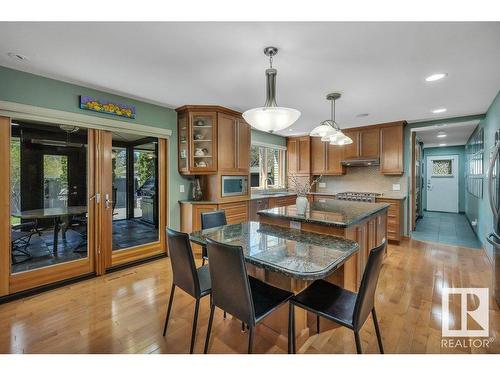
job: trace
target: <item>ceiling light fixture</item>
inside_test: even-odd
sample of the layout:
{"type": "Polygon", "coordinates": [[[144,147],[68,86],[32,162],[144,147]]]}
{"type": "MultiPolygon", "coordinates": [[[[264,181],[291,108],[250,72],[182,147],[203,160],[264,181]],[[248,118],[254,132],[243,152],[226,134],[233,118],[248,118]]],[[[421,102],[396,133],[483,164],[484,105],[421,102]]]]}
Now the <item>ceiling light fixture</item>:
{"type": "Polygon", "coordinates": [[[443,131],[439,131],[437,135],[438,138],[443,138],[447,136],[445,132],[443,131]]]}
{"type": "Polygon", "coordinates": [[[288,127],[298,120],[301,114],[299,110],[283,107],[278,107],[276,101],[276,80],[277,70],[272,67],[273,57],[278,53],[278,48],[274,47],[266,47],[264,50],[264,54],[269,57],[270,63],[270,68],[266,70],[266,101],[264,107],[255,108],[248,110],[243,113],[243,118],[255,129],[271,133],[284,129],[288,127]]]}
{"type": "Polygon", "coordinates": [[[431,113],[437,114],[446,112],[448,110],[445,108],[439,108],[431,111],[433,112],[431,113]]]}
{"type": "Polygon", "coordinates": [[[431,82],[439,80],[444,78],[449,74],[445,73],[436,73],[429,76],[425,79],[427,82],[431,82]]]}
{"type": "Polygon", "coordinates": [[[342,132],[339,126],[335,121],[336,115],[336,100],[341,97],[341,93],[329,93],[325,98],[331,102],[331,107],[330,120],[326,120],[321,122],[319,126],[315,127],[310,133],[310,136],[321,137],[321,141],[326,142],[330,142],[331,145],[342,145],[351,144],[353,141],[342,132]]]}
{"type": "Polygon", "coordinates": [[[357,114],[356,117],[360,118],[369,116],[369,113],[359,113],[361,114],[357,114]]]}
{"type": "Polygon", "coordinates": [[[439,146],[442,147],[448,145],[445,143],[440,143],[439,146]]]}

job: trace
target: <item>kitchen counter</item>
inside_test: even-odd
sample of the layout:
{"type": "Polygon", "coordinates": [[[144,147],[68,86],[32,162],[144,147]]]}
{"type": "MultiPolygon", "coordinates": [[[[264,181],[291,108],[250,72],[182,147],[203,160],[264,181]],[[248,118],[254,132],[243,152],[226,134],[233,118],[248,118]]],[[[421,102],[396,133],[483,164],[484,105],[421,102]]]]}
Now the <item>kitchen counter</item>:
{"type": "Polygon", "coordinates": [[[251,196],[250,200],[260,199],[264,199],[271,198],[280,197],[291,196],[296,195],[296,193],[290,192],[281,192],[277,193],[265,194],[257,193],[251,194],[251,196]]]}
{"type": "Polygon", "coordinates": [[[393,192],[395,193],[385,193],[381,196],[376,198],[377,199],[388,199],[401,200],[405,200],[407,196],[401,193],[393,192]]]}
{"type": "Polygon", "coordinates": [[[192,242],[202,245],[206,245],[206,238],[232,245],[242,246],[246,261],[254,266],[284,275],[294,279],[310,280],[323,279],[331,274],[354,254],[358,251],[359,245],[354,241],[339,237],[303,231],[250,221],[239,224],[228,225],[191,233],[190,238],[192,242]]]}
{"type": "Polygon", "coordinates": [[[305,215],[299,215],[295,206],[276,207],[271,209],[263,210],[258,212],[258,216],[295,221],[305,223],[309,223],[341,228],[346,228],[356,224],[372,216],[378,215],[389,208],[389,204],[385,203],[367,203],[354,201],[336,200],[328,200],[325,202],[312,202],[305,215]]]}

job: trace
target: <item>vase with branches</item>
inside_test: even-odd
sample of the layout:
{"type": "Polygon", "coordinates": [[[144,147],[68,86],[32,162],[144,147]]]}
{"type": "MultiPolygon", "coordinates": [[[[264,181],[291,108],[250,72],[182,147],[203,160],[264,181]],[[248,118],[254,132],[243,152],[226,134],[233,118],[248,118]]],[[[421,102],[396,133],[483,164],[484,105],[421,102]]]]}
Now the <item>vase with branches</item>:
{"type": "Polygon", "coordinates": [[[309,200],[308,202],[307,196],[311,191],[314,186],[322,179],[322,174],[311,182],[309,179],[302,179],[293,173],[289,173],[289,190],[293,190],[297,195],[296,203],[297,215],[305,215],[309,205],[309,200]]]}

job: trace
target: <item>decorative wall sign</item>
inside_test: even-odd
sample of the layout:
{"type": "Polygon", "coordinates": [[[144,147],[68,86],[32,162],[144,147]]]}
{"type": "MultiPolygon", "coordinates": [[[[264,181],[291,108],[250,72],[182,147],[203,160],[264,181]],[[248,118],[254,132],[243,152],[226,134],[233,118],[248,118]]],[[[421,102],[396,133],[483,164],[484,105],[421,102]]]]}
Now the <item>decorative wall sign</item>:
{"type": "Polygon", "coordinates": [[[125,105],[97,99],[89,96],[80,96],[80,108],[97,112],[110,114],[127,118],[134,119],[136,114],[135,106],[131,105],[125,105]]]}

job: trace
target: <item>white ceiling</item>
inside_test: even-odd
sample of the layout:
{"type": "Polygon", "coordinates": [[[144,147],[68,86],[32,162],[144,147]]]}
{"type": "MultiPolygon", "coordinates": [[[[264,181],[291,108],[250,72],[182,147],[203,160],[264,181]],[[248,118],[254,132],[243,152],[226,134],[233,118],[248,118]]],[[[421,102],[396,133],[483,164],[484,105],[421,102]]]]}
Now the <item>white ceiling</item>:
{"type": "Polygon", "coordinates": [[[478,124],[478,120],[474,121],[470,121],[457,123],[449,123],[413,129],[424,144],[424,148],[433,147],[438,147],[443,144],[447,146],[465,145],[474,130],[478,124]],[[437,136],[439,132],[443,132],[447,137],[438,138],[437,136]]]}
{"type": "Polygon", "coordinates": [[[326,93],[339,90],[343,95],[337,105],[337,121],[343,128],[397,120],[412,121],[484,113],[500,88],[500,23],[452,22],[444,23],[294,23],[286,22],[252,23],[4,23],[0,25],[0,65],[128,96],[174,108],[186,104],[218,104],[241,111],[264,104],[265,96],[265,72],[268,62],[262,51],[267,44],[279,47],[274,66],[278,69],[277,96],[278,105],[300,109],[302,116],[285,135],[307,132],[329,116],[329,105],[325,99],[326,93]],[[425,77],[437,71],[450,74],[444,80],[431,83],[425,82],[425,77]],[[9,52],[27,55],[29,62],[20,62],[7,56],[9,52]],[[430,110],[446,106],[448,113],[435,115],[430,110]],[[359,113],[369,113],[368,117],[358,118],[359,113]]]}

